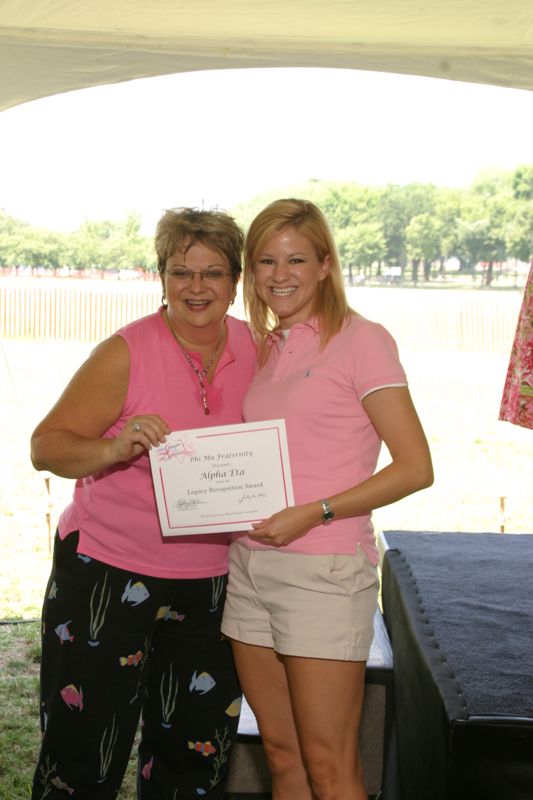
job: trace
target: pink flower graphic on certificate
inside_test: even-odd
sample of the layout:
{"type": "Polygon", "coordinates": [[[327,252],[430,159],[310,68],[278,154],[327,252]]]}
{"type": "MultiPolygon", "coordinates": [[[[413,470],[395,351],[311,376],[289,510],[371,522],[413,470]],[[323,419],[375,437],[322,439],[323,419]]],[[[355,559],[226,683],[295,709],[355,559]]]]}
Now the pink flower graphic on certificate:
{"type": "Polygon", "coordinates": [[[195,455],[196,451],[194,445],[188,441],[186,436],[185,436],[172,443],[168,443],[159,448],[157,456],[159,462],[165,462],[179,457],[181,464],[186,457],[195,455]]]}

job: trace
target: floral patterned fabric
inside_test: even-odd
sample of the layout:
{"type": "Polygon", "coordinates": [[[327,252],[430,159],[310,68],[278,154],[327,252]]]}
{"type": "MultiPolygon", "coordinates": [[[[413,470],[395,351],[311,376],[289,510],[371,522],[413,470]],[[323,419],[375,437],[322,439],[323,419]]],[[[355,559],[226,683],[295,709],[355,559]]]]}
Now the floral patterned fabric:
{"type": "Polygon", "coordinates": [[[525,288],[524,300],[522,304],[505,383],[499,418],[527,428],[533,429],[533,262],[525,288]]]}

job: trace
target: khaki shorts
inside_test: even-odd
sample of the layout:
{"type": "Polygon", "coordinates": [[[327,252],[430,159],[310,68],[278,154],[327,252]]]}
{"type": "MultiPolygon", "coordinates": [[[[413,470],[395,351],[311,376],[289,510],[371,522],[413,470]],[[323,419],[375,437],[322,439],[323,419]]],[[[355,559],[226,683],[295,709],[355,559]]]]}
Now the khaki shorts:
{"type": "Polygon", "coordinates": [[[306,555],[275,550],[252,550],[234,541],[230,547],[230,571],[222,627],[223,633],[230,638],[250,644],[272,648],[280,654],[314,658],[354,661],[367,661],[373,636],[373,619],[377,604],[378,586],[377,571],[360,547],[355,555],[306,555]]]}

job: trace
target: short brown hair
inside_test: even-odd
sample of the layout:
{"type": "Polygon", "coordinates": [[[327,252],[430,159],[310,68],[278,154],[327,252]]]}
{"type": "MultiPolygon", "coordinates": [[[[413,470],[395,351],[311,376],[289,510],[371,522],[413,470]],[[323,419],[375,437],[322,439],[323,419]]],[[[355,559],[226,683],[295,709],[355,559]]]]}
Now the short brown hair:
{"type": "Polygon", "coordinates": [[[186,250],[196,243],[200,243],[228,258],[234,285],[238,282],[242,269],[242,256],[244,237],[242,230],[228,213],[218,210],[200,209],[189,207],[184,207],[167,210],[157,223],[155,238],[158,270],[162,281],[168,258],[172,257],[177,250],[186,250]]]}

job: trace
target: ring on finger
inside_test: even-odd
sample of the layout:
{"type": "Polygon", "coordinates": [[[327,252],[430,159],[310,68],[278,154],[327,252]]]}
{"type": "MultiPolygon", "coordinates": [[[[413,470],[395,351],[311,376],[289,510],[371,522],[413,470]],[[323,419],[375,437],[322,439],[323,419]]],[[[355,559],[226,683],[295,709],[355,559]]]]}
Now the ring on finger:
{"type": "Polygon", "coordinates": [[[132,426],[132,430],[136,432],[140,432],[143,430],[143,426],[142,423],[138,422],[135,422],[132,426]]]}

